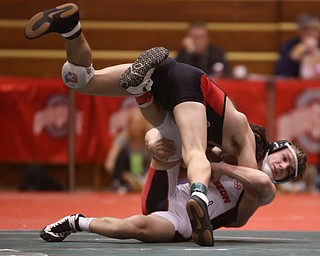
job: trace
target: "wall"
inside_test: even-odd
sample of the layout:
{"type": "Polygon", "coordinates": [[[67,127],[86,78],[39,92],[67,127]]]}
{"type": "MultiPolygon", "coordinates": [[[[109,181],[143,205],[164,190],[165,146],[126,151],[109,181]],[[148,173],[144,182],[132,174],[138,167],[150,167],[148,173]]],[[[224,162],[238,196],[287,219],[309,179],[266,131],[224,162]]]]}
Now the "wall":
{"type": "MultiPolygon", "coordinates": [[[[280,46],[284,41],[295,34],[295,18],[303,10],[317,15],[319,1],[313,0],[306,1],[292,0],[245,0],[241,1],[229,0],[146,0],[93,0],[89,1],[79,0],[74,1],[80,7],[83,30],[93,50],[95,68],[101,68],[106,66],[133,61],[141,51],[154,46],[163,45],[170,50],[173,57],[180,46],[188,21],[197,20],[204,20],[208,22],[212,39],[218,45],[224,48],[232,65],[245,64],[252,73],[271,74],[274,64],[278,57],[277,53],[280,46]]],[[[64,43],[62,39],[56,35],[51,34],[33,41],[25,40],[23,33],[24,27],[28,19],[37,12],[62,3],[61,1],[53,0],[49,2],[37,0],[2,0],[0,4],[0,75],[60,76],[60,69],[65,60],[64,43]]]]}

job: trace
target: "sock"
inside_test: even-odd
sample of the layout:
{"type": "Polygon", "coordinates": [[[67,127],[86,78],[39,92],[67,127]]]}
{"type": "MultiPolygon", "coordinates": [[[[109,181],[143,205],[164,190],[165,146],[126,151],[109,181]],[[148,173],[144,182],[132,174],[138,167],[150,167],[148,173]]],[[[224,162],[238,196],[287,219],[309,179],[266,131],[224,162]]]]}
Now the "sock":
{"type": "Polygon", "coordinates": [[[79,34],[80,36],[81,31],[81,27],[80,20],[77,25],[70,31],[69,32],[63,33],[60,35],[67,39],[73,39],[77,37],[79,34]]]}
{"type": "Polygon", "coordinates": [[[79,226],[82,231],[90,232],[89,227],[90,223],[96,218],[91,218],[79,217],[79,226]]]}
{"type": "Polygon", "coordinates": [[[206,195],[204,193],[195,191],[195,192],[192,193],[191,196],[195,196],[193,195],[197,196],[206,203],[207,207],[208,205],[208,199],[206,195]]]}
{"type": "Polygon", "coordinates": [[[193,196],[197,196],[201,199],[208,205],[208,199],[206,195],[207,193],[207,189],[205,185],[199,182],[196,182],[192,184],[190,190],[190,195],[193,196]]]}

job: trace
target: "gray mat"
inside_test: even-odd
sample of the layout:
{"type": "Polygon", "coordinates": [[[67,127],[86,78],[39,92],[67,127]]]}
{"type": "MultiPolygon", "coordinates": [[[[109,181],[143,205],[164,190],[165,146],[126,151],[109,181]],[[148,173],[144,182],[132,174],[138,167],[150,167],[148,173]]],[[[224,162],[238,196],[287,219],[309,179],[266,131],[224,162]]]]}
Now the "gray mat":
{"type": "Polygon", "coordinates": [[[301,256],[305,255],[312,256],[320,256],[320,232],[289,232],[267,231],[215,231],[215,236],[216,242],[214,247],[200,247],[192,242],[172,243],[142,243],[136,240],[122,240],[112,239],[88,233],[79,233],[70,235],[65,241],[58,243],[47,243],[40,238],[37,231],[0,231],[0,255],[15,255],[19,256],[23,255],[27,256],[32,255],[36,256],[53,255],[103,255],[122,256],[127,255],[133,256],[137,255],[141,256],[148,255],[156,256],[163,255],[183,256],[210,255],[218,256],[225,255],[244,255],[248,256],[265,255],[301,256]]]}

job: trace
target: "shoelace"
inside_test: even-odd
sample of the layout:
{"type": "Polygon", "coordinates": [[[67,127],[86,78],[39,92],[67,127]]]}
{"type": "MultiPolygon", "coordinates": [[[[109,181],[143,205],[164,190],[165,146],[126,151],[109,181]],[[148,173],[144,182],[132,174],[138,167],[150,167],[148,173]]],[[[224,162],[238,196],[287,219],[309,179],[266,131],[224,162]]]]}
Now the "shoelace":
{"type": "Polygon", "coordinates": [[[62,221],[55,224],[55,225],[51,227],[51,231],[55,234],[60,235],[58,236],[62,236],[69,235],[71,233],[71,229],[69,225],[69,221],[66,219],[62,221]]]}

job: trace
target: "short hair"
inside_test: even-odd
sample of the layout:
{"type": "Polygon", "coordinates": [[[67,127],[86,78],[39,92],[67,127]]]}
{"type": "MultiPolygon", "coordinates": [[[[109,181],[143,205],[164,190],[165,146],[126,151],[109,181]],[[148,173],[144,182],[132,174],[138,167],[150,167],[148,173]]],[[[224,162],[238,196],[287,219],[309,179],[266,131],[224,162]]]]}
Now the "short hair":
{"type": "Polygon", "coordinates": [[[195,21],[193,21],[189,23],[188,27],[188,31],[189,31],[195,28],[200,28],[205,30],[208,31],[208,28],[206,22],[197,20],[195,21]]]}
{"type": "Polygon", "coordinates": [[[310,27],[314,27],[320,30],[320,22],[319,18],[315,16],[308,13],[302,13],[298,16],[297,21],[297,22],[299,29],[309,28],[310,27]]]}
{"type": "Polygon", "coordinates": [[[307,162],[307,156],[303,149],[299,145],[295,143],[291,143],[292,148],[295,150],[298,162],[298,175],[297,177],[298,179],[302,178],[306,170],[307,162]]]}
{"type": "Polygon", "coordinates": [[[257,163],[258,163],[263,160],[270,144],[268,139],[266,135],[266,129],[261,126],[256,124],[250,123],[250,126],[253,132],[255,137],[256,147],[256,159],[257,163]]]}

